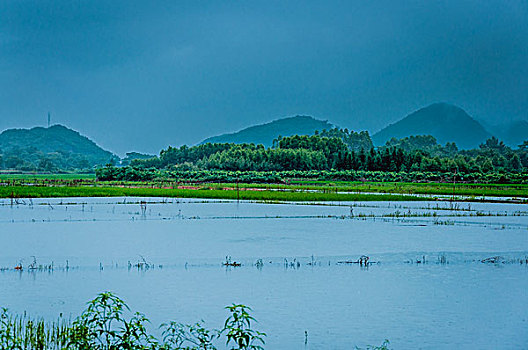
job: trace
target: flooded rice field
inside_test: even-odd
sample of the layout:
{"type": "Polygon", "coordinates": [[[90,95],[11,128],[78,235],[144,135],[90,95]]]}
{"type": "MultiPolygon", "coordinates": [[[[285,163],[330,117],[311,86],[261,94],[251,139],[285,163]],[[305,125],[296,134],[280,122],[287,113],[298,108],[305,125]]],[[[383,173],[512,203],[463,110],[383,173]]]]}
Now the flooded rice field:
{"type": "Polygon", "coordinates": [[[267,349],[345,349],[380,344],[387,338],[394,349],[422,348],[449,349],[455,348],[506,349],[526,348],[528,338],[528,204],[508,204],[439,202],[272,203],[144,198],[77,198],[73,199],[0,200],[0,305],[13,311],[53,319],[60,314],[77,316],[84,308],[85,302],[103,290],[111,290],[126,300],[132,309],[146,313],[154,327],[168,320],[190,323],[203,319],[209,327],[220,327],[226,315],[223,307],[235,302],[252,306],[259,330],[267,332],[267,349]]]}

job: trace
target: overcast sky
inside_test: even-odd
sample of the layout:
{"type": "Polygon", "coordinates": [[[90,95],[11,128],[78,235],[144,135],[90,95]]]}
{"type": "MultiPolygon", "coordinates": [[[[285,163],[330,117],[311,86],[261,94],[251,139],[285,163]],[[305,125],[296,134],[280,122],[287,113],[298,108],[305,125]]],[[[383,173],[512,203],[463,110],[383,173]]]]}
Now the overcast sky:
{"type": "Polygon", "coordinates": [[[54,123],[60,123],[80,131],[104,147],[121,155],[128,151],[157,152],[168,145],[194,144],[207,137],[290,115],[305,114],[356,130],[376,131],[420,107],[439,101],[457,104],[477,119],[489,123],[528,118],[528,1],[432,1],[284,1],[93,1],[20,1],[2,0],[0,4],[0,129],[45,125],[48,111],[54,123]]]}

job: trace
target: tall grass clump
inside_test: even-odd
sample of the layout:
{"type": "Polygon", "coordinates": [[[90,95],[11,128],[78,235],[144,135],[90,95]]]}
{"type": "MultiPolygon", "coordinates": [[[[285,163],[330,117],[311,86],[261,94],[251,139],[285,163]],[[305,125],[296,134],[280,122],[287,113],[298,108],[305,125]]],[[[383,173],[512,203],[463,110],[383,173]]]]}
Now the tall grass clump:
{"type": "Polygon", "coordinates": [[[0,349],[66,349],[69,341],[71,326],[69,320],[66,320],[61,317],[55,322],[47,322],[42,319],[32,319],[25,314],[20,316],[18,315],[11,315],[5,307],[0,310],[0,349]]]}

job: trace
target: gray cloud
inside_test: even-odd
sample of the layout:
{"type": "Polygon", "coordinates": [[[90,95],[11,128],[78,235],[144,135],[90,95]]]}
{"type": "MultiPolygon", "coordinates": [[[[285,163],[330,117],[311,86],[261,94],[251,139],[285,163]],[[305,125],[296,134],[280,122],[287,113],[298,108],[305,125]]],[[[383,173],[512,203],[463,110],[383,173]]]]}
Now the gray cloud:
{"type": "Polygon", "coordinates": [[[428,103],[443,101],[458,104],[478,119],[493,123],[503,120],[528,119],[528,6],[526,1],[331,1],[210,2],[206,1],[34,1],[0,1],[0,129],[44,124],[48,110],[54,120],[80,130],[111,150],[121,153],[131,150],[154,152],[168,145],[192,144],[214,134],[239,129],[251,124],[293,114],[309,114],[349,128],[375,130],[428,103]]]}

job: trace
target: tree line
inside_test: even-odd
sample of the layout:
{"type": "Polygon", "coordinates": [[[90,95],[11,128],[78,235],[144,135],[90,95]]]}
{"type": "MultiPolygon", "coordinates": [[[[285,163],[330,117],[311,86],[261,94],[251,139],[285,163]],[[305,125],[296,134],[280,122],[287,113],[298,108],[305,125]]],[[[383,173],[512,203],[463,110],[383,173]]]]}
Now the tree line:
{"type": "Polygon", "coordinates": [[[392,139],[382,147],[359,148],[352,147],[344,141],[342,137],[321,135],[332,135],[340,133],[335,131],[308,136],[298,136],[280,137],[273,142],[274,146],[269,148],[253,144],[213,144],[209,143],[191,147],[170,147],[160,152],[160,157],[132,160],[130,165],[138,168],[177,169],[210,169],[242,171],[330,170],[350,170],[403,172],[418,171],[460,172],[464,173],[479,172],[486,173],[495,171],[500,172],[521,172],[528,167],[528,140],[514,150],[494,137],[487,140],[476,149],[460,151],[454,143],[448,143],[444,146],[438,144],[433,136],[413,136],[401,139],[392,139]]]}
{"type": "Polygon", "coordinates": [[[243,144],[209,143],[193,146],[170,147],[161,151],[159,156],[146,159],[134,159],[126,169],[99,169],[97,174],[102,178],[123,178],[119,174],[144,172],[143,177],[151,178],[156,170],[173,171],[248,171],[265,172],[307,171],[359,172],[424,173],[456,173],[461,175],[498,173],[503,174],[519,174],[528,171],[528,140],[514,150],[493,136],[474,150],[459,150],[454,142],[441,146],[434,137],[427,135],[409,137],[389,140],[383,147],[374,148],[367,133],[356,133],[343,129],[333,129],[310,135],[297,135],[285,137],[278,137],[270,148],[253,144],[243,144]],[[146,169],[150,169],[150,175],[145,175],[146,169]]]}

